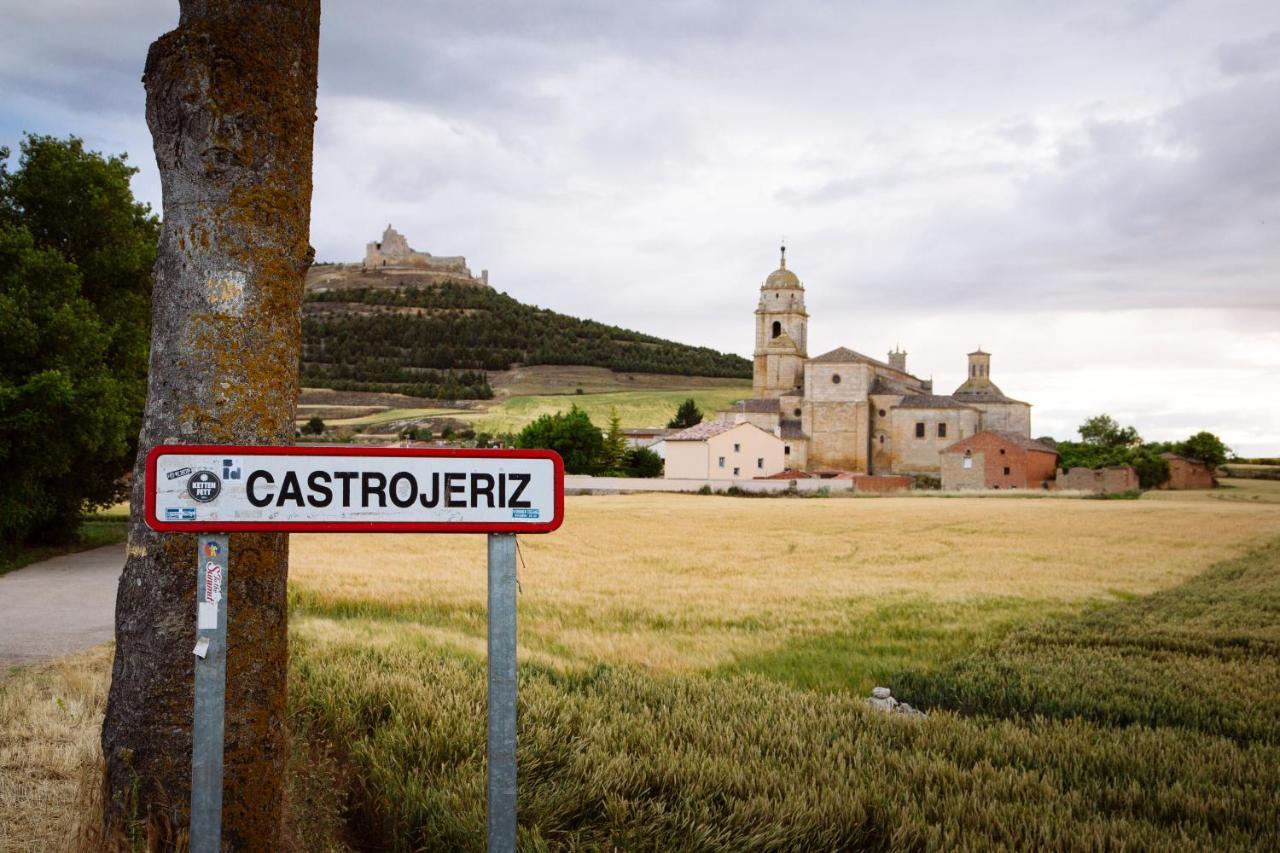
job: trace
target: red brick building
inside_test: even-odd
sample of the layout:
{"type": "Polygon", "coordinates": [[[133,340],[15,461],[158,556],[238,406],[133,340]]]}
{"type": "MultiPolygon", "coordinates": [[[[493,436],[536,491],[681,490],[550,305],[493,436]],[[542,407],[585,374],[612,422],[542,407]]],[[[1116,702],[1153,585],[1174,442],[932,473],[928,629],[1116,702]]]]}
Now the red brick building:
{"type": "Polygon", "coordinates": [[[1169,463],[1169,479],[1159,487],[1174,490],[1197,489],[1212,489],[1215,485],[1213,471],[1205,463],[1187,458],[1173,453],[1164,453],[1160,455],[1169,463]]]}
{"type": "Polygon", "coordinates": [[[946,447],[941,454],[941,477],[943,490],[980,489],[1044,489],[1055,477],[1058,455],[1055,450],[1018,433],[991,431],[983,431],[946,447]]]}

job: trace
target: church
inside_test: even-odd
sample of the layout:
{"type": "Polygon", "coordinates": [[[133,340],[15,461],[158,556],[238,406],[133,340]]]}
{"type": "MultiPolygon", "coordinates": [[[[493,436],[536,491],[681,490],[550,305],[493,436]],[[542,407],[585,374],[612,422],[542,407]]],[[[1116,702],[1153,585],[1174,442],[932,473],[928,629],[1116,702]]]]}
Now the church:
{"type": "Polygon", "coordinates": [[[753,396],[720,413],[723,421],[753,424],[782,438],[787,469],[811,472],[858,472],[872,474],[939,475],[943,449],[985,430],[1030,437],[1030,404],[1007,397],[991,379],[991,354],[980,349],[969,353],[967,379],[950,394],[935,394],[931,380],[924,380],[908,371],[907,353],[894,348],[885,362],[843,347],[810,358],[807,345],[808,316],[803,283],[787,266],[784,246],[779,266],[762,283],[755,321],[753,396]]]}

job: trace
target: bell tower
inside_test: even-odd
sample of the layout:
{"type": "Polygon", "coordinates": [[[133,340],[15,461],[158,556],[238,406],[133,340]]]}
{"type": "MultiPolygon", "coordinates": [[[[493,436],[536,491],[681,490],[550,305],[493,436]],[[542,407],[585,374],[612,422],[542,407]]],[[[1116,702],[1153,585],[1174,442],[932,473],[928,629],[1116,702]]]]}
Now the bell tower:
{"type": "Polygon", "coordinates": [[[753,368],[753,393],[756,398],[770,398],[793,393],[803,385],[803,366],[807,356],[807,314],[804,304],[804,289],[798,277],[786,265],[784,244],[781,248],[780,267],[768,275],[760,290],[760,298],[756,312],[756,334],[753,368]]]}

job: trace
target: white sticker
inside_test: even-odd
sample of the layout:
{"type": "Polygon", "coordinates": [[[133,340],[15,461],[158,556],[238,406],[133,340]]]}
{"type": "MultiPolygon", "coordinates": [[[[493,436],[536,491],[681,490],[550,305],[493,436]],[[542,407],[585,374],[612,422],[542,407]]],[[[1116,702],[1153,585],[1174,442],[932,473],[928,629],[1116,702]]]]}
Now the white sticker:
{"type": "Polygon", "coordinates": [[[198,657],[203,659],[206,657],[210,642],[209,638],[205,637],[199,637],[193,649],[193,653],[198,657]]]}
{"type": "Polygon", "coordinates": [[[220,600],[222,596],[222,569],[218,564],[212,561],[206,561],[205,586],[205,600],[208,602],[216,602],[220,600]]]}
{"type": "Polygon", "coordinates": [[[218,606],[217,602],[198,602],[198,630],[215,629],[218,627],[218,606]]]}

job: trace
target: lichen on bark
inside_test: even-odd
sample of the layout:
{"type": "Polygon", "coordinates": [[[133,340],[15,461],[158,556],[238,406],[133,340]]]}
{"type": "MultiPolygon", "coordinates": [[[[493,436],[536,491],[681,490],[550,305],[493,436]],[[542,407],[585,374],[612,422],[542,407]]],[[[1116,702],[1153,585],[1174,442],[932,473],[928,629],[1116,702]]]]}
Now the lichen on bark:
{"type": "MultiPolygon", "coordinates": [[[[158,443],[286,444],[292,440],[297,395],[301,297],[305,272],[311,261],[309,222],[320,0],[252,2],[181,0],[179,26],[152,44],[146,63],[147,116],[162,181],[164,221],[156,263],[149,389],[134,478],[128,555],[117,598],[115,662],[103,734],[109,837],[125,838],[133,826],[145,826],[152,846],[182,845],[189,815],[195,594],[195,540],[190,534],[156,534],[141,521],[145,454],[158,443]]],[[[231,536],[223,842],[230,849],[277,849],[280,841],[286,751],[287,535],[238,534],[231,536]]]]}

